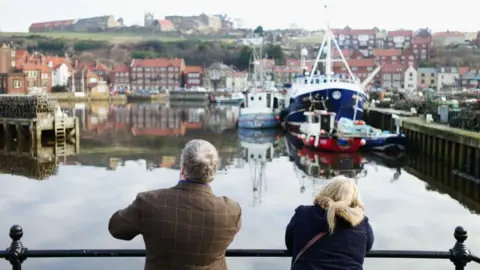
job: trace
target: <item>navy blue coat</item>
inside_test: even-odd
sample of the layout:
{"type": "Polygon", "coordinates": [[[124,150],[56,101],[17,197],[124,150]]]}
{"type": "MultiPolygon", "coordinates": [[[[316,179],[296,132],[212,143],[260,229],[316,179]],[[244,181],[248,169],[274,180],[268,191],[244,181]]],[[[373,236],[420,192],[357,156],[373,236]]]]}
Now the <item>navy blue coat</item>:
{"type": "MultiPolygon", "coordinates": [[[[300,257],[291,270],[362,270],[362,267],[366,253],[371,249],[374,241],[373,231],[366,217],[358,226],[354,227],[341,218],[337,218],[335,230],[332,234],[326,234],[305,252],[300,257]]],[[[292,263],[297,255],[311,239],[321,232],[328,232],[329,228],[326,216],[326,211],[316,204],[309,206],[299,206],[287,227],[285,239],[287,248],[292,254],[292,263]]]]}

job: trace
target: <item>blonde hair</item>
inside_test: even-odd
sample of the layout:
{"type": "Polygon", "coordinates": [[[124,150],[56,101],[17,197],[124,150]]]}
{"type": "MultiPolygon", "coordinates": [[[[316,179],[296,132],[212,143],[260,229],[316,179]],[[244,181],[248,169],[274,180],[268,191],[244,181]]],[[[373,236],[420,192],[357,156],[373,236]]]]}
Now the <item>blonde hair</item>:
{"type": "Polygon", "coordinates": [[[336,218],[340,217],[342,218],[353,226],[356,226],[362,222],[364,218],[364,207],[359,197],[357,185],[354,180],[343,176],[336,176],[325,186],[322,189],[315,198],[314,203],[327,210],[327,219],[330,232],[334,231],[336,224],[336,218]]]}
{"type": "Polygon", "coordinates": [[[216,149],[212,144],[204,140],[196,139],[188,142],[183,150],[181,155],[181,159],[180,163],[183,170],[183,174],[185,179],[202,183],[208,183],[212,181],[215,177],[219,158],[218,153],[216,149]]]}

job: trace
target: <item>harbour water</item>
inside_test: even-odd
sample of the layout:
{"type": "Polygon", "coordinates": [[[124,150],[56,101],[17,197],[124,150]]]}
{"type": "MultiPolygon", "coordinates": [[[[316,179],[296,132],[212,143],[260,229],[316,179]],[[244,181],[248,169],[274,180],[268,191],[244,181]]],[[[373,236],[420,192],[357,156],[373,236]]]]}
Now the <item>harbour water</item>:
{"type": "MultiPolygon", "coordinates": [[[[277,143],[269,161],[260,170],[242,146],[235,126],[238,116],[239,107],[171,107],[162,105],[142,104],[117,105],[93,104],[88,105],[76,104],[63,109],[70,114],[79,117],[81,129],[80,153],[61,159],[52,165],[55,169],[41,181],[12,169],[16,156],[0,154],[2,173],[0,180],[0,244],[6,248],[10,242],[8,232],[10,225],[19,224],[24,228],[23,244],[30,249],[69,249],[144,248],[141,237],[129,242],[112,239],[107,230],[108,220],[113,212],[128,205],[139,191],[173,186],[178,180],[179,155],[184,144],[194,138],[207,139],[219,149],[221,160],[220,169],[212,187],[216,194],[228,196],[241,203],[243,214],[243,227],[230,247],[241,249],[284,249],[284,229],[298,205],[311,203],[315,192],[328,181],[317,177],[296,162],[298,153],[286,150],[288,143],[281,134],[269,134],[277,143]]],[[[362,164],[357,180],[375,236],[374,249],[447,250],[454,246],[453,229],[459,224],[468,230],[467,246],[474,252],[480,253],[480,207],[479,188],[452,174],[448,167],[417,156],[408,156],[401,160],[386,159],[376,156],[341,157],[325,154],[319,157],[339,166],[358,159],[362,164]]],[[[144,258],[35,259],[31,258],[24,262],[24,267],[32,270],[129,269],[142,269],[144,258]]],[[[380,259],[366,259],[365,269],[436,269],[454,269],[453,264],[446,260],[380,259]]],[[[228,258],[229,269],[238,270],[263,269],[289,269],[289,258],[228,258]]],[[[9,269],[8,261],[0,262],[0,269],[9,269]]],[[[476,269],[472,263],[466,269],[476,269]]]]}

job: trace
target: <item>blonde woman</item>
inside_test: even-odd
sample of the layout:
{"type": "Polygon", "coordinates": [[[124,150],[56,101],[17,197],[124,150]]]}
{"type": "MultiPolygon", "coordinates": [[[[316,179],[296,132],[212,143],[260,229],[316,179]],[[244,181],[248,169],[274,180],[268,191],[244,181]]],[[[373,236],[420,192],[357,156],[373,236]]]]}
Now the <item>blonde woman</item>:
{"type": "Polygon", "coordinates": [[[372,248],[374,237],[373,231],[364,212],[364,207],[359,198],[358,189],[354,180],[343,176],[336,176],[320,192],[314,200],[314,204],[310,206],[299,206],[296,210],[286,229],[285,239],[287,248],[292,254],[292,270],[312,270],[316,269],[329,270],[338,269],[361,270],[366,253],[372,248]]]}

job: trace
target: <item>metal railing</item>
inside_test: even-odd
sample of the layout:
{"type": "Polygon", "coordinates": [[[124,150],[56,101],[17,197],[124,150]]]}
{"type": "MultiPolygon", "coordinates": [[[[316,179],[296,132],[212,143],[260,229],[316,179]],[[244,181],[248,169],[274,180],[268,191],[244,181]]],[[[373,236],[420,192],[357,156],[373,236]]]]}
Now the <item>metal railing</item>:
{"type": "MultiPolygon", "coordinates": [[[[72,250],[30,250],[24,247],[21,241],[23,234],[22,226],[15,225],[10,228],[9,236],[12,240],[10,247],[4,251],[0,251],[0,258],[5,258],[12,266],[12,270],[21,270],[23,262],[28,258],[59,258],[106,257],[146,257],[146,251],[141,249],[112,249],[92,250],[88,249],[72,250]]],[[[453,248],[448,251],[416,251],[394,250],[373,250],[367,253],[366,257],[375,258],[400,258],[423,259],[449,259],[455,267],[455,270],[461,270],[465,269],[466,265],[472,261],[480,264],[480,258],[471,254],[469,250],[464,243],[468,236],[466,231],[463,227],[459,226],[455,228],[454,235],[456,242],[453,248]]],[[[288,251],[284,250],[250,249],[231,249],[226,252],[226,257],[292,257],[288,251]]]]}

